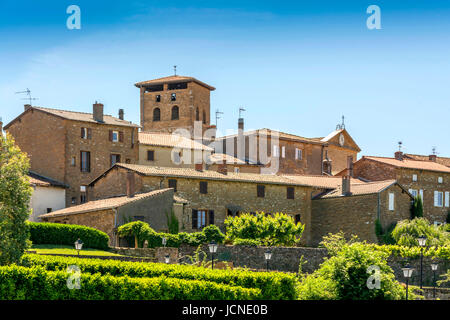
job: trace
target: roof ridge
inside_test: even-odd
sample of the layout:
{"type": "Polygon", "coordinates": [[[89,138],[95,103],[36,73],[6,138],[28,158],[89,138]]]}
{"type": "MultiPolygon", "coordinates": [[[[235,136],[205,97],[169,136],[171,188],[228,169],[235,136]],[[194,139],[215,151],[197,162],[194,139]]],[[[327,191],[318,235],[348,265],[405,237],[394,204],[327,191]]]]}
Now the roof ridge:
{"type": "MultiPolygon", "coordinates": [[[[73,113],[84,114],[93,115],[93,113],[87,112],[77,111],[62,109],[51,108],[47,107],[33,106],[32,108],[53,110],[56,111],[60,111],[73,113]]],[[[122,119],[115,117],[109,114],[104,114],[104,116],[108,116],[118,119],[116,120],[127,121],[122,119]]]]}

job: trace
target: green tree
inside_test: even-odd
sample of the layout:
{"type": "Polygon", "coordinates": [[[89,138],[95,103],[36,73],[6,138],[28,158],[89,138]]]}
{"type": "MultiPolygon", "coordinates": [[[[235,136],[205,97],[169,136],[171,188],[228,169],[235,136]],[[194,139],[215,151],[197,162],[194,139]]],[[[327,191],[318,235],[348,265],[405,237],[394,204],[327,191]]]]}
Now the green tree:
{"type": "Polygon", "coordinates": [[[412,207],[412,219],[417,218],[423,217],[423,204],[422,197],[419,195],[417,195],[414,199],[414,201],[412,207]]]}
{"type": "Polygon", "coordinates": [[[29,161],[26,155],[15,145],[12,137],[8,133],[5,137],[0,133],[0,265],[18,263],[24,252],[30,246],[29,235],[29,231],[26,222],[31,212],[29,208],[29,203],[32,191],[28,178],[29,161]]]}
{"type": "Polygon", "coordinates": [[[254,215],[246,213],[238,217],[229,217],[225,220],[227,241],[233,242],[237,239],[250,239],[259,240],[262,245],[271,246],[293,246],[299,241],[305,226],[300,223],[296,224],[294,220],[291,216],[281,213],[277,213],[272,216],[265,215],[264,213],[257,213],[254,215]]]}
{"type": "Polygon", "coordinates": [[[140,221],[135,221],[123,225],[118,228],[118,235],[121,237],[128,237],[133,236],[135,240],[135,248],[142,247],[142,245],[146,237],[151,233],[155,233],[155,232],[147,223],[140,221]]]}
{"type": "Polygon", "coordinates": [[[427,237],[427,242],[425,243],[429,246],[438,246],[450,244],[450,235],[445,230],[445,225],[437,226],[431,225],[426,218],[416,218],[412,220],[403,220],[398,222],[396,226],[392,232],[392,236],[395,240],[396,244],[406,246],[418,246],[418,242],[417,238],[423,235],[427,237]]]}

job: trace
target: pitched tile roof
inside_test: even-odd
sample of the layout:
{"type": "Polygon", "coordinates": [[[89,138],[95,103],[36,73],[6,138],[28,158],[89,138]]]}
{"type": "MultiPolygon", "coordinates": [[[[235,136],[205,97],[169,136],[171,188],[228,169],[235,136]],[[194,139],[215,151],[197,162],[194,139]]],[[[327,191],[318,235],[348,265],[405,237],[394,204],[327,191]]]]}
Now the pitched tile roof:
{"type": "Polygon", "coordinates": [[[59,210],[46,214],[40,216],[41,218],[45,218],[63,216],[96,211],[105,210],[116,208],[137,201],[157,196],[167,192],[172,189],[167,188],[153,191],[145,193],[137,194],[133,197],[122,196],[86,202],[86,203],[66,208],[59,210]]]}
{"type": "Polygon", "coordinates": [[[163,133],[149,132],[139,132],[139,143],[146,145],[168,147],[175,148],[175,147],[183,149],[202,150],[213,151],[213,149],[200,143],[196,141],[179,135],[163,133]]]}
{"type": "MultiPolygon", "coordinates": [[[[429,159],[429,156],[424,155],[408,154],[404,154],[404,156],[409,158],[413,160],[427,161],[431,161],[429,159]]],[[[450,158],[448,157],[436,157],[436,163],[444,165],[448,167],[450,167],[450,158]]]]}
{"type": "Polygon", "coordinates": [[[38,174],[32,171],[29,171],[28,176],[30,183],[31,184],[37,186],[49,187],[51,186],[56,187],[67,188],[68,186],[63,183],[49,178],[38,174]]]}
{"type": "MultiPolygon", "coordinates": [[[[329,176],[295,175],[282,175],[285,177],[291,179],[300,183],[307,184],[312,186],[319,187],[326,189],[334,189],[340,187],[342,184],[342,177],[329,176]]],[[[367,182],[362,181],[358,179],[351,178],[351,185],[358,185],[367,184],[367,182]]]]}
{"type": "Polygon", "coordinates": [[[212,91],[216,89],[215,88],[193,77],[174,75],[173,76],[169,76],[155,79],[146,81],[139,82],[134,85],[137,87],[139,87],[152,85],[156,85],[168,83],[187,82],[195,82],[200,85],[212,91]]]}
{"type": "Polygon", "coordinates": [[[287,185],[311,187],[316,187],[320,188],[322,186],[316,186],[310,183],[300,181],[277,175],[249,173],[242,173],[228,172],[227,174],[223,174],[216,171],[207,170],[199,171],[188,168],[182,168],[162,167],[132,164],[116,163],[114,166],[90,183],[91,187],[93,185],[110,171],[117,167],[137,172],[139,174],[146,176],[154,176],[175,177],[208,180],[224,181],[245,182],[266,184],[287,185]]]}
{"type": "Polygon", "coordinates": [[[209,156],[209,161],[213,163],[214,164],[220,163],[229,164],[241,165],[252,164],[256,164],[254,163],[247,163],[244,161],[234,157],[230,155],[219,153],[214,153],[209,156]]]}
{"type": "MultiPolygon", "coordinates": [[[[244,136],[252,135],[257,134],[270,136],[273,134],[274,136],[278,135],[279,139],[291,140],[296,141],[315,144],[326,145],[327,143],[319,140],[316,138],[308,138],[296,135],[283,132],[266,128],[262,128],[262,129],[253,130],[245,132],[244,131],[244,136]]],[[[218,140],[223,140],[229,138],[235,137],[239,136],[237,134],[233,134],[233,135],[224,136],[215,138],[218,140]]]]}
{"type": "Polygon", "coordinates": [[[379,162],[394,166],[395,167],[401,168],[414,169],[432,171],[450,173],[450,168],[445,166],[441,164],[430,161],[426,161],[412,160],[408,159],[398,160],[394,158],[381,157],[369,156],[363,156],[358,162],[365,159],[379,162]]]}
{"type": "MultiPolygon", "coordinates": [[[[352,184],[350,189],[351,193],[350,197],[351,196],[361,195],[372,194],[378,193],[395,184],[397,184],[396,180],[384,180],[386,181],[372,182],[360,184],[352,184]]],[[[318,195],[314,200],[318,199],[322,199],[339,197],[343,197],[342,192],[342,184],[340,186],[333,190],[324,194],[318,195]]]]}
{"type": "MultiPolygon", "coordinates": [[[[48,108],[33,106],[25,111],[5,126],[5,130],[23,114],[32,110],[36,110],[40,111],[65,119],[69,120],[86,122],[93,123],[100,123],[93,119],[93,113],[88,113],[56,109],[48,108]]],[[[105,124],[117,126],[138,127],[139,126],[129,121],[119,119],[110,115],[105,114],[103,118],[102,124],[105,124]]]]}

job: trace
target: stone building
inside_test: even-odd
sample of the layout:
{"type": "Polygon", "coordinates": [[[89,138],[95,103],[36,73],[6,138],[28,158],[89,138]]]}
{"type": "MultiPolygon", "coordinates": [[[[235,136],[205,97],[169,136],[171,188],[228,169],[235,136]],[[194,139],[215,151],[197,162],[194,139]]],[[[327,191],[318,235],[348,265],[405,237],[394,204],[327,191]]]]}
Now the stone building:
{"type": "Polygon", "coordinates": [[[65,195],[67,186],[60,182],[48,178],[31,171],[30,171],[28,175],[31,187],[33,188],[33,193],[31,197],[29,206],[32,211],[31,215],[28,220],[35,222],[41,222],[40,216],[47,213],[64,208],[65,208],[66,197],[65,195]]]}
{"type": "Polygon", "coordinates": [[[140,102],[141,126],[143,131],[153,131],[170,133],[177,129],[182,128],[187,130],[193,134],[194,124],[197,121],[203,132],[210,127],[210,92],[215,90],[215,88],[192,77],[174,75],[174,76],[165,77],[136,83],[135,86],[140,89],[140,102]]]}
{"type": "Polygon", "coordinates": [[[157,231],[167,231],[167,223],[166,214],[176,210],[174,207],[174,198],[173,189],[161,189],[159,190],[137,194],[131,194],[87,202],[83,204],[55,211],[41,216],[42,220],[46,222],[83,225],[95,228],[108,234],[110,238],[110,246],[119,246],[117,234],[117,227],[131,221],[144,221],[148,223],[157,231]]]}
{"type": "MultiPolygon", "coordinates": [[[[450,210],[450,168],[433,161],[429,161],[413,160],[405,157],[401,151],[395,153],[395,158],[365,156],[354,163],[352,177],[363,179],[367,181],[377,181],[393,179],[397,181],[410,192],[413,196],[420,195],[423,201],[424,215],[431,222],[441,223],[445,222],[450,210]]],[[[337,175],[344,175],[348,174],[348,170],[346,169],[341,172],[337,175]]]]}
{"type": "Polygon", "coordinates": [[[324,192],[314,197],[312,203],[312,235],[311,244],[314,246],[318,245],[322,238],[329,233],[337,233],[341,231],[349,238],[353,235],[357,235],[359,239],[374,243],[378,242],[375,230],[375,223],[378,218],[384,231],[393,224],[400,220],[409,219],[411,214],[411,205],[413,198],[411,194],[403,187],[394,180],[383,181],[359,184],[348,184],[347,189],[344,183],[334,190],[324,192]]]}
{"type": "Polygon", "coordinates": [[[66,206],[75,205],[86,201],[86,185],[116,162],[137,163],[138,155],[137,139],[138,135],[138,126],[123,119],[123,109],[119,113],[119,119],[103,113],[103,105],[96,102],[93,106],[93,113],[85,113],[30,106],[26,104],[24,112],[14,119],[3,128],[14,137],[16,143],[22,151],[26,152],[30,160],[31,170],[36,173],[63,183],[68,186],[66,190],[66,206]]]}

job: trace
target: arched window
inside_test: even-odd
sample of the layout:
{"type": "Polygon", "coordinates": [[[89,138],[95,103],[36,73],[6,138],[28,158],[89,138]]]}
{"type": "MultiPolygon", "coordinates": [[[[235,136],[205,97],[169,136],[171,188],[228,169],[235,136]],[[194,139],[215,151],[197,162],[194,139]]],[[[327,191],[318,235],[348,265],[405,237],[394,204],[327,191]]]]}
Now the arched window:
{"type": "Polygon", "coordinates": [[[178,120],[179,118],[179,107],[177,106],[176,106],[172,107],[171,121],[172,120],[178,120]]]}
{"type": "Polygon", "coordinates": [[[161,113],[159,108],[155,108],[153,112],[153,121],[160,121],[160,117],[161,113]]]}
{"type": "Polygon", "coordinates": [[[206,114],[204,110],[203,111],[202,116],[203,124],[206,124],[206,114]]]}
{"type": "Polygon", "coordinates": [[[195,117],[196,121],[197,121],[201,120],[199,118],[199,110],[200,109],[196,108],[196,112],[195,117]]]}

